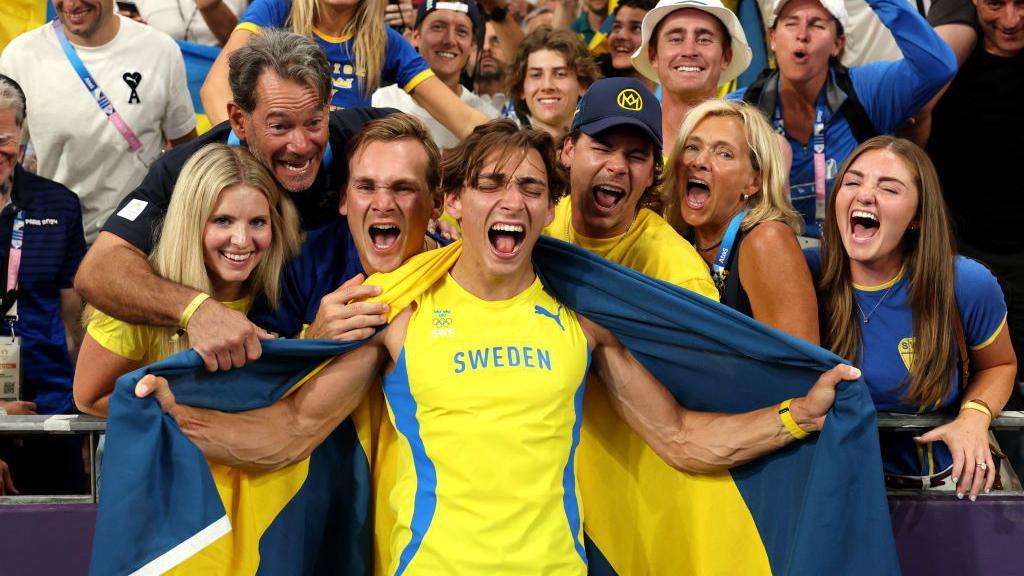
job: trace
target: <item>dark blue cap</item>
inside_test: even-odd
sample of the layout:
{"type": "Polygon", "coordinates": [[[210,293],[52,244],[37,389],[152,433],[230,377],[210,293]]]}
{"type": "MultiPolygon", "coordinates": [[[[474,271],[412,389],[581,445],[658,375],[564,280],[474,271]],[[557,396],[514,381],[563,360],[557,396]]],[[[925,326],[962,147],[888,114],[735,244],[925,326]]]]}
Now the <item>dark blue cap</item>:
{"type": "Polygon", "coordinates": [[[629,77],[600,79],[590,87],[578,104],[573,119],[570,132],[580,130],[589,136],[595,136],[610,128],[624,125],[637,127],[650,137],[659,149],[662,147],[662,116],[660,103],[652,92],[639,80],[629,77]]]}
{"type": "Polygon", "coordinates": [[[484,26],[484,20],[475,0],[423,0],[419,5],[414,28],[418,29],[427,15],[436,10],[450,10],[467,14],[471,21],[475,31],[482,31],[484,26]]]}

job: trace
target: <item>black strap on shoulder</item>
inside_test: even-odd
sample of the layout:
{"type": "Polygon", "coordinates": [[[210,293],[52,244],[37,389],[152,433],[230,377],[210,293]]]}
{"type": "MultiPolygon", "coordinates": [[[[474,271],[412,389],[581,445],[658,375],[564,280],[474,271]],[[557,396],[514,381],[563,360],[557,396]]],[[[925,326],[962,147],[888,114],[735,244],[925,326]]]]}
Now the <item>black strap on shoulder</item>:
{"type": "Polygon", "coordinates": [[[833,63],[837,86],[845,93],[847,97],[841,108],[853,135],[859,144],[877,135],[878,131],[871,120],[856,94],[848,69],[840,64],[833,63]]]}
{"type": "MultiPolygon", "coordinates": [[[[760,101],[761,96],[768,81],[776,72],[773,68],[765,68],[754,81],[748,87],[743,96],[744,102],[758,106],[760,101]]],[[[767,112],[770,116],[773,111],[767,112]]]]}

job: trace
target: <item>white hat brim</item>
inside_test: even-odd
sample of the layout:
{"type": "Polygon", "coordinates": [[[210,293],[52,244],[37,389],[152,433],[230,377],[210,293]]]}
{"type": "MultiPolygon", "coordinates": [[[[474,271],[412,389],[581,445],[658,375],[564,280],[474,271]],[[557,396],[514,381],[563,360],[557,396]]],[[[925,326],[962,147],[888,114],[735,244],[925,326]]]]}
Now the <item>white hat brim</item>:
{"type": "Polygon", "coordinates": [[[649,47],[653,32],[659,23],[670,14],[678,10],[690,8],[704,11],[718,19],[724,24],[731,37],[732,60],[719,77],[718,87],[724,85],[737,77],[745,71],[752,60],[752,52],[747,41],[741,24],[737,16],[730,10],[722,6],[709,6],[695,3],[691,0],[682,0],[681,2],[657,6],[646,14],[642,23],[642,43],[631,58],[634,68],[647,78],[660,84],[660,80],[656,69],[651,65],[649,57],[649,47]]]}

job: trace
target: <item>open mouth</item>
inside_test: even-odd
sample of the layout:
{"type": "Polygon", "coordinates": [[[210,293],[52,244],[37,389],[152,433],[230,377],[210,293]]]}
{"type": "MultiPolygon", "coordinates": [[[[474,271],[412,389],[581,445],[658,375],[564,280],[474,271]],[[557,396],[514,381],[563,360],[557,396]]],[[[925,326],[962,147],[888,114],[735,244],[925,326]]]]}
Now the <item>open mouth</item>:
{"type": "Polygon", "coordinates": [[[379,251],[386,251],[395,246],[400,236],[401,232],[400,228],[396,225],[392,224],[375,224],[370,226],[368,231],[373,247],[379,251]]]}
{"type": "Polygon", "coordinates": [[[548,96],[550,97],[547,97],[538,98],[537,101],[540,105],[545,106],[554,106],[558,105],[561,101],[561,97],[548,96]]]}
{"type": "Polygon", "coordinates": [[[435,55],[442,58],[447,59],[454,59],[458,56],[454,53],[449,51],[435,51],[435,55]]]}
{"type": "Polygon", "coordinates": [[[710,192],[709,183],[700,179],[692,178],[687,181],[685,200],[688,207],[695,210],[702,209],[710,197],[710,192]]]}
{"type": "Polygon", "coordinates": [[[808,53],[803,50],[797,50],[793,52],[793,58],[796,62],[800,63],[804,63],[808,58],[808,53]]]}
{"type": "Polygon", "coordinates": [[[696,74],[702,72],[703,68],[693,65],[682,65],[674,68],[676,72],[691,74],[696,74]]]}
{"type": "Polygon", "coordinates": [[[874,237],[878,232],[880,225],[877,215],[863,210],[854,210],[851,214],[850,221],[853,238],[864,240],[874,237]]]}
{"type": "Polygon", "coordinates": [[[514,224],[496,223],[489,228],[488,233],[488,238],[494,251],[500,256],[509,257],[517,254],[525,238],[525,229],[522,225],[514,224]]]}
{"type": "Polygon", "coordinates": [[[234,266],[245,266],[251,259],[256,252],[232,253],[220,251],[219,254],[234,266]]]}
{"type": "Polygon", "coordinates": [[[305,171],[310,167],[312,159],[308,158],[304,160],[282,160],[278,162],[287,169],[286,170],[291,173],[300,173],[305,171]]]}
{"type": "Polygon", "coordinates": [[[597,206],[605,210],[613,210],[626,196],[626,191],[621,188],[605,184],[600,184],[592,188],[592,195],[597,206]]]}

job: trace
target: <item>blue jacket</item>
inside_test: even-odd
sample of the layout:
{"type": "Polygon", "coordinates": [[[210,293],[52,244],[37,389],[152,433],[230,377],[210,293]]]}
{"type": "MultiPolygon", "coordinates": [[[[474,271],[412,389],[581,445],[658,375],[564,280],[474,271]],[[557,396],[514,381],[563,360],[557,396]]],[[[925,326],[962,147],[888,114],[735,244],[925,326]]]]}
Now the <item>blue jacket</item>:
{"type": "MultiPolygon", "coordinates": [[[[909,120],[955,76],[957,60],[951,49],[913,8],[911,4],[903,0],[867,0],[869,4],[882,22],[891,32],[904,57],[899,61],[871,63],[850,68],[849,73],[856,95],[874,126],[877,134],[892,134],[909,120]]],[[[840,166],[858,145],[843,114],[837,112],[848,96],[836,85],[834,68],[819,95],[817,104],[828,108],[824,130],[827,180],[826,185],[829,194],[833,188],[833,180],[840,166]]],[[[806,145],[784,132],[792,150],[792,163],[789,176],[791,197],[794,207],[804,217],[805,235],[817,237],[820,231],[815,216],[813,145],[806,145]]],[[[781,109],[778,100],[778,76],[777,72],[766,83],[757,105],[771,120],[777,113],[781,118],[781,109]]],[[[729,100],[741,100],[747,88],[728,94],[729,100]]]]}

